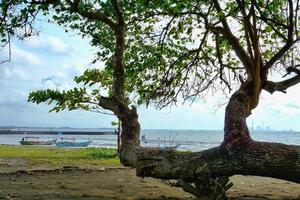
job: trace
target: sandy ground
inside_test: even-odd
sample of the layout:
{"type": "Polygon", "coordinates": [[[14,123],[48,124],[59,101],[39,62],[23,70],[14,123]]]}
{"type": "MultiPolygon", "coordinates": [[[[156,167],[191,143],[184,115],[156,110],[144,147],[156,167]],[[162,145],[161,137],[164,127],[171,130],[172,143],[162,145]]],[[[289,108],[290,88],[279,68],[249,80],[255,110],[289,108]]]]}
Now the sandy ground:
{"type": "MultiPolygon", "coordinates": [[[[150,178],[146,178],[142,179],[135,176],[135,170],[127,168],[111,168],[100,166],[94,166],[93,169],[66,168],[54,169],[58,166],[48,166],[48,171],[46,166],[29,166],[26,160],[18,159],[0,159],[0,199],[30,200],[67,199],[71,200],[82,199],[93,200],[99,199],[103,200],[150,199],[162,200],[195,199],[192,195],[184,192],[179,188],[171,187],[159,180],[150,178]],[[37,171],[31,171],[29,170],[40,169],[37,171]]],[[[275,179],[258,177],[235,176],[231,178],[235,186],[229,192],[229,196],[235,199],[241,199],[245,200],[256,199],[300,199],[300,184],[293,183],[275,179]]]]}

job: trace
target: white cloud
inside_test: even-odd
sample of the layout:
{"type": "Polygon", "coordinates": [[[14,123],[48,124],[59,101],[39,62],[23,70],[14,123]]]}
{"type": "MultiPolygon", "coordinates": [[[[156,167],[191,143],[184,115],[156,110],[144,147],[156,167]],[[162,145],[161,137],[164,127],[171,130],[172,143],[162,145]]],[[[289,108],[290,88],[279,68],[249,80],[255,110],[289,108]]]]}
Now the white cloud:
{"type": "Polygon", "coordinates": [[[16,67],[18,68],[12,68],[11,70],[13,75],[15,75],[21,79],[24,80],[28,80],[30,77],[28,73],[24,70],[22,68],[16,67]]]}
{"type": "Polygon", "coordinates": [[[211,106],[204,105],[206,104],[202,102],[196,102],[192,104],[193,105],[187,103],[182,105],[178,105],[177,108],[187,111],[192,112],[207,112],[211,111],[211,106]]]}
{"type": "Polygon", "coordinates": [[[48,43],[52,49],[54,51],[58,53],[63,53],[67,51],[67,45],[60,39],[52,36],[48,36],[47,35],[46,40],[48,40],[48,43]]]}
{"type": "Polygon", "coordinates": [[[28,73],[23,69],[19,67],[11,66],[6,66],[2,68],[0,69],[2,70],[0,70],[3,75],[4,78],[9,79],[14,78],[15,80],[17,79],[24,80],[28,80],[30,77],[28,73]]]}
{"type": "Polygon", "coordinates": [[[20,63],[25,64],[25,63],[29,65],[41,65],[43,63],[41,59],[35,54],[31,52],[24,50],[13,44],[12,45],[12,63],[16,62],[20,63]]]}
{"type": "Polygon", "coordinates": [[[287,90],[287,93],[283,93],[277,92],[272,95],[268,93],[263,93],[263,97],[261,101],[261,109],[267,109],[275,111],[283,115],[291,115],[300,114],[300,108],[296,106],[292,106],[294,105],[298,105],[299,103],[299,96],[298,96],[300,88],[300,84],[287,90]]]}
{"type": "Polygon", "coordinates": [[[47,77],[42,79],[41,81],[45,88],[50,88],[48,89],[56,90],[56,89],[61,91],[62,90],[68,90],[72,89],[72,85],[68,83],[69,82],[62,77],[54,75],[51,76],[47,77]]]}
{"type": "Polygon", "coordinates": [[[68,49],[68,47],[66,43],[62,40],[58,38],[53,36],[43,35],[38,35],[40,36],[33,37],[29,39],[26,40],[26,42],[30,47],[37,48],[42,48],[49,49],[54,52],[59,53],[66,53],[68,49]]]}

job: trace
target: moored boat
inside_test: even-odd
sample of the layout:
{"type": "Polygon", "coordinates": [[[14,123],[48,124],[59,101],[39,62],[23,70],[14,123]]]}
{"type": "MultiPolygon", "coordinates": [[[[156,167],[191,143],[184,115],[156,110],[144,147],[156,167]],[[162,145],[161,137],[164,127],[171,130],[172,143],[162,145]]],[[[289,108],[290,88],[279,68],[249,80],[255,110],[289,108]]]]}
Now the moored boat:
{"type": "Polygon", "coordinates": [[[85,147],[89,145],[92,141],[93,140],[90,140],[82,142],[76,142],[75,139],[68,139],[68,141],[65,141],[65,139],[61,138],[61,141],[57,141],[53,142],[57,145],[55,146],[62,147],[85,147]]]}
{"type": "Polygon", "coordinates": [[[152,146],[153,148],[157,148],[161,150],[175,150],[182,144],[178,144],[174,145],[173,144],[174,141],[169,141],[171,142],[164,141],[164,145],[162,147],[160,144],[161,140],[146,140],[146,136],[144,135],[142,135],[141,140],[145,145],[148,143],[158,143],[158,146],[152,146]],[[166,144],[169,143],[169,145],[166,144]]]}
{"type": "Polygon", "coordinates": [[[21,141],[18,142],[22,145],[52,145],[56,140],[56,139],[44,141],[38,139],[40,138],[37,137],[23,137],[21,141]]]}

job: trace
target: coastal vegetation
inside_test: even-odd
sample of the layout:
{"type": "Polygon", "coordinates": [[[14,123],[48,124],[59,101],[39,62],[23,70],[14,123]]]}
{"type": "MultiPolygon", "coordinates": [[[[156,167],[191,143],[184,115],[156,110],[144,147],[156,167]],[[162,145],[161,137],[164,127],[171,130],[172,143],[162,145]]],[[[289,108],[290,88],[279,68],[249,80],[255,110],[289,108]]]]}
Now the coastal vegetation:
{"type": "Polygon", "coordinates": [[[131,44],[129,38],[133,36],[128,34],[129,28],[127,26],[135,13],[131,12],[123,13],[123,6],[127,10],[134,9],[134,4],[127,4],[130,2],[116,0],[108,1],[76,1],[61,0],[29,1],[18,0],[16,1],[1,1],[0,6],[2,15],[0,33],[2,37],[1,44],[10,46],[10,38],[15,37],[22,39],[29,37],[37,33],[35,29],[35,24],[39,17],[43,15],[50,21],[64,28],[67,32],[71,30],[79,34],[82,38],[86,38],[93,47],[97,48],[97,52],[95,58],[92,62],[97,66],[100,62],[104,63],[105,67],[86,70],[83,74],[74,78],[74,80],[79,86],[67,91],[51,90],[50,89],[34,91],[29,94],[28,101],[39,104],[43,102],[55,105],[50,111],[58,112],[66,109],[69,110],[79,109],[108,114],[115,115],[121,123],[122,132],[121,137],[121,144],[119,154],[120,159],[123,165],[130,166],[136,166],[136,153],[140,143],[140,125],[138,119],[137,107],[139,99],[136,97],[131,99],[132,94],[139,86],[142,81],[138,75],[140,69],[130,65],[132,60],[136,59],[137,53],[129,51],[131,44]]]}
{"type": "MultiPolygon", "coordinates": [[[[200,198],[217,199],[226,199],[226,190],[231,187],[228,177],[237,174],[266,176],[300,183],[300,147],[289,145],[253,141],[246,120],[257,106],[262,92],[283,92],[300,82],[299,57],[299,1],[289,0],[256,1],[252,0],[220,1],[216,0],[206,1],[162,1],[158,0],[144,1],[120,1],[116,0],[106,1],[55,0],[27,1],[2,1],[1,6],[3,15],[1,24],[3,36],[11,36],[16,33],[10,30],[32,28],[32,24],[39,12],[50,17],[59,25],[77,31],[84,37],[90,39],[91,45],[100,48],[96,60],[105,61],[105,69],[88,70],[74,80],[84,86],[67,91],[47,90],[32,92],[29,96],[29,101],[36,103],[46,102],[50,103],[55,102],[54,111],[79,109],[90,110],[101,108],[109,110],[118,117],[122,124],[120,161],[123,165],[136,167],[138,176],[165,179],[176,179],[182,188],[200,198]],[[197,153],[168,151],[157,149],[139,148],[140,126],[136,106],[143,103],[155,105],[160,108],[182,102],[192,102],[208,94],[212,94],[220,90],[230,96],[225,112],[224,139],[220,146],[197,153]],[[20,13],[16,13],[14,8],[19,6],[20,13]]],[[[24,37],[31,36],[26,32],[22,32],[24,37]]],[[[99,153],[91,153],[97,157],[99,153]]]]}
{"type": "Polygon", "coordinates": [[[182,187],[197,196],[202,197],[205,192],[206,184],[202,177],[207,175],[211,178],[231,176],[236,174],[265,176],[288,180],[300,183],[300,147],[288,145],[253,141],[246,120],[259,103],[260,97],[263,91],[271,93],[278,92],[286,93],[288,89],[300,82],[299,62],[297,58],[299,54],[299,22],[298,18],[299,2],[291,0],[257,1],[220,1],[216,0],[196,2],[192,1],[178,2],[168,1],[163,4],[159,1],[152,0],[144,4],[146,12],[141,16],[148,16],[147,20],[154,22],[141,27],[142,31],[152,30],[161,18],[165,18],[165,22],[160,29],[155,31],[155,36],[144,41],[148,43],[152,39],[152,43],[160,47],[161,62],[157,62],[155,70],[148,73],[159,74],[153,76],[158,86],[152,89],[156,102],[161,107],[183,100],[191,103],[206,94],[211,94],[219,90],[230,95],[228,103],[225,109],[224,132],[224,140],[218,147],[195,153],[175,153],[156,150],[142,149],[139,153],[137,172],[138,176],[148,176],[165,179],[179,179],[182,187]],[[169,52],[165,49],[176,49],[169,52]]]}

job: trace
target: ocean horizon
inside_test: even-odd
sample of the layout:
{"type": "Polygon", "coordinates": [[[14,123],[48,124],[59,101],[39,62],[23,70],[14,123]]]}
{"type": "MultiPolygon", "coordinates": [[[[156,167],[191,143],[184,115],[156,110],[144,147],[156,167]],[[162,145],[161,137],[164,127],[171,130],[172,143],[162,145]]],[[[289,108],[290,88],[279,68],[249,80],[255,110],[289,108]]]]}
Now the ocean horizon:
{"type": "MultiPolygon", "coordinates": [[[[180,150],[199,151],[217,146],[223,141],[223,130],[204,130],[182,129],[141,129],[141,137],[143,134],[146,140],[141,141],[141,145],[147,147],[166,147],[178,145],[180,150]]],[[[38,137],[42,140],[54,139],[64,137],[65,138],[74,139],[78,141],[93,140],[89,147],[104,147],[117,148],[117,136],[110,134],[103,135],[91,134],[84,134],[88,132],[109,132],[114,133],[114,128],[82,128],[60,127],[53,128],[49,127],[12,127],[11,125],[9,130],[20,131],[20,133],[10,134],[0,134],[0,144],[5,145],[19,145],[19,141],[25,136],[29,137],[31,136],[38,137]],[[30,134],[30,131],[46,131],[60,132],[60,134],[30,134]],[[65,134],[63,133],[69,131],[77,131],[77,134],[65,134]]],[[[268,130],[251,130],[251,136],[254,140],[268,142],[282,143],[294,145],[300,145],[300,132],[294,131],[275,131],[270,129],[268,130]]],[[[7,127],[1,126],[0,130],[8,130],[7,127]]]]}

